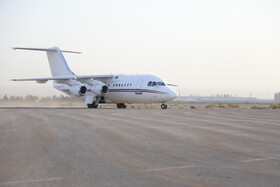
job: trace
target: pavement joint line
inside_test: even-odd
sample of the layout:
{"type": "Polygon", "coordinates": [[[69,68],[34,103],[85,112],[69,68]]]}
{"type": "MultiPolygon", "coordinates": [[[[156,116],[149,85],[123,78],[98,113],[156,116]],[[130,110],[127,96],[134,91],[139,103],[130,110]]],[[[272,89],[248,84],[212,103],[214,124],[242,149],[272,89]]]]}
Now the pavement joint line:
{"type": "Polygon", "coordinates": [[[179,166],[171,167],[157,168],[152,169],[140,170],[141,172],[145,172],[158,171],[169,170],[180,169],[189,168],[193,168],[197,166],[191,165],[186,165],[184,166],[179,166]]]}
{"type": "Polygon", "coordinates": [[[53,181],[58,180],[62,180],[65,178],[59,177],[55,177],[51,178],[43,178],[37,179],[21,180],[12,181],[2,182],[1,181],[0,186],[5,185],[7,185],[12,184],[10,185],[17,184],[27,183],[42,182],[53,181]]]}
{"type": "Polygon", "coordinates": [[[258,158],[252,159],[244,160],[240,161],[246,163],[253,162],[265,161],[270,160],[276,160],[276,158],[272,157],[269,157],[265,158],[258,158]]]}

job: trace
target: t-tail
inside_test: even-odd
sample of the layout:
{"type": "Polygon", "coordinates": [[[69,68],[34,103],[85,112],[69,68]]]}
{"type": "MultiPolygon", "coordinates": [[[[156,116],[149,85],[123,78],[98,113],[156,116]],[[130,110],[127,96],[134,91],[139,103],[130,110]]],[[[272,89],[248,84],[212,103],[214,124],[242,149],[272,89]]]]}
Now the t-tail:
{"type": "Polygon", "coordinates": [[[29,50],[42,51],[46,51],[51,71],[53,77],[69,76],[73,76],[74,74],[70,69],[67,64],[62,52],[74,53],[78,53],[79,54],[80,52],[69,51],[61,50],[57,47],[47,48],[29,48],[15,47],[12,49],[18,50],[16,49],[25,50],[29,50]]]}

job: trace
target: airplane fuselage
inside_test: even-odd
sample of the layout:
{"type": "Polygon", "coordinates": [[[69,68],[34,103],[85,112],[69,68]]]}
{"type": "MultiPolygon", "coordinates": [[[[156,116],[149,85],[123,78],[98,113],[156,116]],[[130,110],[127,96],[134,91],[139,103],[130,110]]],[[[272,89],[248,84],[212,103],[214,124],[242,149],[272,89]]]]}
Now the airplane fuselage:
{"type": "MultiPolygon", "coordinates": [[[[105,82],[108,87],[108,93],[104,97],[106,103],[129,103],[127,104],[136,103],[164,103],[174,99],[177,97],[177,93],[172,89],[165,84],[163,80],[156,76],[152,75],[130,75],[118,74],[113,76],[115,77],[111,81],[105,82]]],[[[71,95],[70,91],[61,84],[54,81],[54,87],[64,93],[71,95]]],[[[90,94],[91,89],[87,89],[87,94],[90,94]]]]}

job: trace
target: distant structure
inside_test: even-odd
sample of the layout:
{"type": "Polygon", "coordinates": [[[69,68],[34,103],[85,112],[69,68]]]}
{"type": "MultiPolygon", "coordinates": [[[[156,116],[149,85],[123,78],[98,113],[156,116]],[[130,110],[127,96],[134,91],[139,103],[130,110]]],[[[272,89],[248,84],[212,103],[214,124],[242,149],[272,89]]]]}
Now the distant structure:
{"type": "MultiPolygon", "coordinates": [[[[178,97],[175,101],[182,102],[196,102],[205,103],[209,102],[225,103],[272,103],[274,102],[273,99],[259,99],[252,97],[245,97],[233,96],[226,94],[216,94],[218,95],[204,96],[198,96],[194,95],[188,96],[182,96],[178,97]]],[[[277,94],[279,94],[278,99],[280,99],[280,92],[277,94]]],[[[280,103],[280,100],[279,101],[280,103]]]]}
{"type": "Polygon", "coordinates": [[[280,103],[280,92],[276,93],[274,95],[274,102],[276,103],[280,103]]]}

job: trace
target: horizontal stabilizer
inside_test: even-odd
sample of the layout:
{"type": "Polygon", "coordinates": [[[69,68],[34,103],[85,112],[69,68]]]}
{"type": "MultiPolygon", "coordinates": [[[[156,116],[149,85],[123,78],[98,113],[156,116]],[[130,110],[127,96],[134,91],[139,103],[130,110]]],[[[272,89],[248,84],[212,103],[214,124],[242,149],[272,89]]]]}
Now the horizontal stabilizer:
{"type": "MultiPolygon", "coordinates": [[[[30,48],[16,47],[12,47],[12,49],[17,50],[27,50],[42,51],[51,51],[49,52],[53,51],[57,51],[57,48],[30,48]]],[[[81,52],[69,51],[65,50],[61,50],[61,52],[72,53],[81,54],[81,52]]]]}
{"type": "Polygon", "coordinates": [[[168,86],[172,86],[176,87],[180,85],[172,84],[167,84],[168,86]]]}

